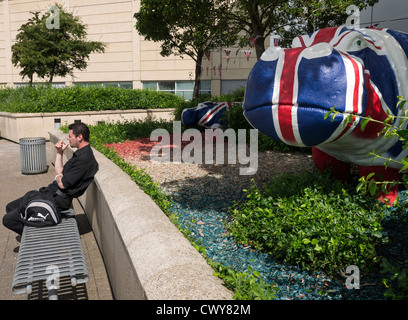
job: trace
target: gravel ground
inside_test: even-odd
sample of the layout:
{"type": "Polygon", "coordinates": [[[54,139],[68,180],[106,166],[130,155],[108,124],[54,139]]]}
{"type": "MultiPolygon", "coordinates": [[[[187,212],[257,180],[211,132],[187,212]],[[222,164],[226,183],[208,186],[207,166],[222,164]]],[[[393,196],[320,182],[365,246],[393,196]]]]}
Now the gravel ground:
{"type": "MultiPolygon", "coordinates": [[[[280,289],[278,298],[284,300],[301,300],[383,299],[381,280],[381,275],[362,277],[360,290],[349,290],[345,288],[345,284],[329,277],[321,272],[305,272],[296,267],[279,263],[266,254],[247,246],[236,244],[233,238],[228,236],[224,223],[228,218],[227,209],[233,202],[241,199],[245,196],[244,189],[248,189],[254,183],[260,188],[269,182],[277,175],[286,171],[298,172],[303,169],[310,169],[314,167],[311,154],[300,152],[283,153],[274,151],[258,152],[258,169],[255,175],[239,175],[239,168],[244,167],[237,160],[237,164],[218,164],[160,163],[151,160],[149,154],[151,148],[153,144],[144,139],[140,144],[140,140],[124,142],[128,146],[125,152],[122,144],[116,144],[112,146],[117,150],[122,150],[121,154],[125,160],[140,169],[143,168],[161,187],[164,192],[172,197],[174,201],[174,205],[172,209],[180,214],[179,220],[182,227],[191,230],[191,235],[205,246],[208,258],[230,266],[238,272],[248,272],[248,266],[259,272],[267,281],[275,283],[280,289]]],[[[224,150],[225,160],[229,151],[226,146],[224,150]]]]}

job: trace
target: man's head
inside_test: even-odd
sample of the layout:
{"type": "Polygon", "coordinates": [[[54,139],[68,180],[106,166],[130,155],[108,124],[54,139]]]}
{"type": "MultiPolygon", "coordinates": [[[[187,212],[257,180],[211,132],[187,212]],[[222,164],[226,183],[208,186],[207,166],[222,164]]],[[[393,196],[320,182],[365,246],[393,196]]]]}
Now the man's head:
{"type": "Polygon", "coordinates": [[[68,138],[71,147],[80,148],[88,144],[89,144],[89,137],[90,133],[89,129],[85,123],[79,122],[78,123],[74,123],[68,126],[69,129],[68,138]]]}

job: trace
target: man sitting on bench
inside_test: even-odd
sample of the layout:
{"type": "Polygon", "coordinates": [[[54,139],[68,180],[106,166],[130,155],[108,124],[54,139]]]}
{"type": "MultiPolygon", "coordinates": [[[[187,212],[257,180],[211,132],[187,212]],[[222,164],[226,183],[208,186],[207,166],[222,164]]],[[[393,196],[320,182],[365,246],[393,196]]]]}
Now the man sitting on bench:
{"type": "MultiPolygon", "coordinates": [[[[69,209],[72,203],[72,199],[81,196],[93,180],[94,176],[99,168],[89,143],[89,129],[86,124],[80,122],[69,125],[68,144],[64,144],[62,140],[55,144],[56,153],[55,168],[55,177],[54,182],[45,187],[43,187],[38,190],[42,197],[52,202],[58,213],[69,209]],[[70,160],[63,166],[63,152],[69,146],[77,149],[70,160]]],[[[20,215],[21,208],[25,206],[28,202],[35,199],[29,199],[33,193],[28,192],[24,196],[9,203],[6,207],[6,214],[3,218],[3,225],[9,229],[14,231],[22,236],[24,225],[20,215]]]]}

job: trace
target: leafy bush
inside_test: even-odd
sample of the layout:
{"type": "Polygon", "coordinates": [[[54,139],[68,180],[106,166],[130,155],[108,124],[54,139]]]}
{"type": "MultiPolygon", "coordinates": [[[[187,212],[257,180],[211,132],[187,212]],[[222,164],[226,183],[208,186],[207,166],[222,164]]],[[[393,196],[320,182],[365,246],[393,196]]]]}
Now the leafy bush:
{"type": "Polygon", "coordinates": [[[361,269],[368,270],[379,262],[375,249],[375,245],[387,239],[382,234],[381,220],[383,213],[381,205],[377,200],[355,192],[353,186],[344,186],[340,181],[333,181],[330,177],[319,172],[305,172],[299,175],[291,173],[283,174],[265,188],[262,192],[254,186],[247,192],[247,200],[234,206],[229,210],[233,219],[228,227],[232,234],[239,242],[249,244],[261,250],[271,253],[275,258],[288,263],[300,266],[305,269],[320,270],[335,274],[349,265],[358,265],[361,269]]]}
{"type": "Polygon", "coordinates": [[[107,144],[125,141],[126,140],[149,137],[152,131],[159,128],[164,129],[171,133],[173,129],[173,123],[162,119],[156,119],[152,117],[147,117],[146,119],[140,120],[126,120],[121,122],[119,121],[115,123],[107,123],[103,122],[91,127],[90,125],[91,135],[99,143],[107,144]]]}
{"type": "MultiPolygon", "coordinates": [[[[391,274],[390,279],[383,278],[383,283],[386,288],[384,295],[385,297],[390,298],[394,300],[408,300],[408,268],[402,268],[391,263],[384,257],[381,265],[382,267],[382,273],[387,274],[391,274]]],[[[407,265],[408,260],[404,261],[407,265]]]]}
{"type": "Polygon", "coordinates": [[[217,100],[212,100],[215,101],[225,101],[236,102],[240,102],[244,101],[245,90],[245,86],[242,86],[230,92],[227,94],[223,94],[218,97],[217,100]]]}
{"type": "Polygon", "coordinates": [[[233,298],[239,300],[274,300],[278,298],[276,294],[280,289],[272,283],[268,283],[261,277],[259,272],[255,271],[250,267],[248,269],[249,273],[245,272],[237,272],[229,267],[228,267],[216,262],[209,261],[210,265],[215,269],[214,275],[220,277],[224,282],[226,287],[234,292],[233,298]]]}
{"type": "Polygon", "coordinates": [[[170,93],[147,90],[133,90],[115,87],[98,87],[94,86],[86,87],[77,86],[65,88],[53,88],[49,86],[42,85],[38,86],[33,86],[23,87],[16,89],[0,89],[0,111],[19,113],[67,112],[136,109],[165,108],[174,108],[183,103],[182,99],[176,95],[170,93]]]}

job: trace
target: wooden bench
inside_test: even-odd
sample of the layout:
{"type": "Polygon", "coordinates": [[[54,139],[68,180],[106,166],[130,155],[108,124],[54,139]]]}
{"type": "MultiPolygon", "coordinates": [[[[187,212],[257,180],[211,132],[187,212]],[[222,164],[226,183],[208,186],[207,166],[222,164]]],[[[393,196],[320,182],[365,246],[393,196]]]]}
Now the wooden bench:
{"type": "Polygon", "coordinates": [[[22,236],[12,287],[12,292],[16,294],[24,293],[31,294],[33,281],[46,281],[46,285],[48,290],[48,298],[51,300],[58,300],[59,279],[65,276],[69,276],[73,287],[80,283],[84,283],[88,281],[88,271],[85,260],[78,228],[77,222],[72,208],[64,213],[62,220],[58,225],[39,228],[33,227],[25,226],[22,236]]]}

